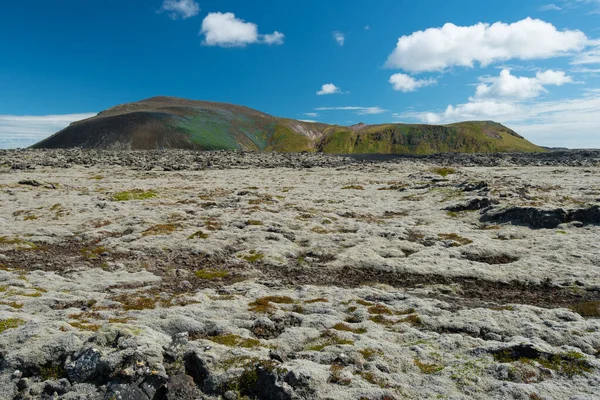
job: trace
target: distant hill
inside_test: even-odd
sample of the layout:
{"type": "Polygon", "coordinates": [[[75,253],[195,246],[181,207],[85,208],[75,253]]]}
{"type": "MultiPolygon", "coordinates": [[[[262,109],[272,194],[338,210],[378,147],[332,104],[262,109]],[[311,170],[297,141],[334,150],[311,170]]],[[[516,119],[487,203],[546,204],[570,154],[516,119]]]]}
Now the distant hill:
{"type": "Polygon", "coordinates": [[[223,103],[197,101],[168,97],[155,97],[141,101],[117,106],[100,113],[94,117],[74,123],[31,147],[36,148],[86,148],[124,150],[174,148],[205,150],[229,149],[234,150],[290,152],[308,151],[341,154],[430,154],[442,152],[538,152],[546,150],[529,142],[517,133],[498,123],[487,121],[465,122],[447,125],[399,124],[366,125],[360,124],[349,127],[306,122],[290,119],[274,117],[246,107],[223,103]]]}

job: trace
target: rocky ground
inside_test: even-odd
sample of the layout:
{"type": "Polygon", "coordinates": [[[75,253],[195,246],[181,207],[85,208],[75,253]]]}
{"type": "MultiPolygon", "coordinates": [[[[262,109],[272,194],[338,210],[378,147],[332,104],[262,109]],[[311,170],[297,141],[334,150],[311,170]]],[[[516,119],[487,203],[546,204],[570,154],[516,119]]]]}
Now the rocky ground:
{"type": "Polygon", "coordinates": [[[308,154],[201,153],[168,151],[118,153],[58,150],[54,151],[0,151],[0,399],[384,399],[600,399],[600,152],[549,153],[544,155],[440,156],[374,161],[308,154]]]}

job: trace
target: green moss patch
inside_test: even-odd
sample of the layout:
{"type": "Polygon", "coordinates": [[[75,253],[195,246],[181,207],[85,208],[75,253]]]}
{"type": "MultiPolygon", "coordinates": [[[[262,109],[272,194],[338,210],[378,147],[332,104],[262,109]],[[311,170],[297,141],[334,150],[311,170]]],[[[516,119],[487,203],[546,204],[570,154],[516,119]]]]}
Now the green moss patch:
{"type": "Polygon", "coordinates": [[[309,304],[323,302],[328,302],[328,299],[324,298],[313,298],[315,299],[305,300],[306,305],[307,304],[309,304]]]}
{"type": "MultiPolygon", "coordinates": [[[[256,339],[249,338],[245,338],[234,334],[221,334],[223,335],[210,336],[202,337],[200,338],[206,339],[219,344],[230,347],[236,347],[251,348],[256,347],[260,345],[260,341],[256,339]]],[[[196,340],[201,337],[195,337],[192,334],[192,340],[196,340]]]]}
{"type": "Polygon", "coordinates": [[[576,352],[569,352],[558,354],[553,354],[543,353],[531,348],[521,346],[517,348],[509,348],[498,351],[493,354],[494,359],[498,362],[503,363],[511,363],[518,362],[527,364],[536,363],[545,368],[550,369],[564,375],[571,377],[578,375],[582,375],[593,371],[593,366],[588,362],[583,354],[576,352]]]}
{"type": "Polygon", "coordinates": [[[13,329],[25,324],[25,321],[21,319],[15,318],[8,318],[10,319],[6,319],[0,320],[0,333],[2,333],[9,329],[13,329]]]}
{"type": "Polygon", "coordinates": [[[440,168],[435,168],[430,171],[444,177],[445,177],[451,174],[455,174],[456,172],[456,170],[452,168],[446,167],[438,167],[440,168]]]}
{"type": "Polygon", "coordinates": [[[130,191],[125,191],[114,193],[111,198],[114,201],[122,201],[141,200],[145,200],[153,198],[157,196],[156,192],[152,190],[147,190],[147,191],[139,189],[134,189],[130,191]]]}
{"type": "Polygon", "coordinates": [[[320,337],[315,340],[310,342],[306,347],[306,350],[311,351],[321,351],[325,348],[329,346],[340,345],[354,345],[354,341],[341,338],[334,333],[330,331],[325,331],[320,337]]]}
{"type": "Polygon", "coordinates": [[[349,332],[357,334],[363,334],[367,332],[367,328],[353,328],[350,326],[346,324],[342,323],[337,323],[331,328],[336,330],[341,331],[349,332]]]}
{"type": "Polygon", "coordinates": [[[570,307],[571,310],[579,314],[584,317],[596,318],[600,318],[600,301],[588,301],[584,302],[581,302],[574,304],[570,307]]]}
{"type": "Polygon", "coordinates": [[[210,235],[200,230],[194,233],[188,237],[188,240],[192,240],[198,238],[203,239],[207,239],[210,235]]]}
{"type": "Polygon", "coordinates": [[[414,365],[418,367],[421,372],[425,374],[434,374],[441,371],[445,368],[443,365],[434,363],[426,363],[418,359],[414,359],[413,361],[414,365]]]}
{"type": "Polygon", "coordinates": [[[174,224],[159,224],[149,228],[142,232],[143,236],[149,236],[168,235],[172,233],[179,228],[179,226],[174,224]]]}
{"type": "Polygon", "coordinates": [[[272,303],[279,304],[293,304],[294,300],[287,296],[269,296],[265,297],[259,298],[249,304],[249,311],[264,313],[272,312],[275,308],[272,303]]]}

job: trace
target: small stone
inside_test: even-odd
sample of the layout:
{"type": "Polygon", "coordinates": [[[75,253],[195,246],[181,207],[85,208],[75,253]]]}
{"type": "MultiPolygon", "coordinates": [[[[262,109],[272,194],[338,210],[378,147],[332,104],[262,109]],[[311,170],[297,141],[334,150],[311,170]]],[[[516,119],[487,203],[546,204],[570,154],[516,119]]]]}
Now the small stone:
{"type": "Polygon", "coordinates": [[[35,180],[22,180],[18,182],[18,183],[22,185],[26,185],[36,187],[42,186],[40,185],[42,184],[35,180]]]}
{"type": "Polygon", "coordinates": [[[28,388],[29,386],[29,379],[27,378],[23,378],[19,380],[17,384],[17,389],[20,390],[24,390],[28,388]]]}
{"type": "Polygon", "coordinates": [[[223,396],[224,400],[237,400],[238,398],[237,394],[235,392],[231,391],[227,391],[223,396]]]}

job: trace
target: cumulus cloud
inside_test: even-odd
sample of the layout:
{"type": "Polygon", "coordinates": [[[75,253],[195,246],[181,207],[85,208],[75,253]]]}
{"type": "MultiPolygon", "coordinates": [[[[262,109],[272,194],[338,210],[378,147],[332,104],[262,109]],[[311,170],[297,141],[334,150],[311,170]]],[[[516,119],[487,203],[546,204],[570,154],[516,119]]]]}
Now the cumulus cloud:
{"type": "Polygon", "coordinates": [[[95,113],[83,113],[81,114],[53,115],[41,116],[26,116],[0,115],[0,148],[5,148],[28,147],[66,127],[72,122],[77,121],[95,116],[95,113]]]}
{"type": "Polygon", "coordinates": [[[358,115],[373,115],[380,114],[390,111],[379,107],[370,107],[348,106],[344,106],[342,107],[323,107],[315,108],[315,110],[320,111],[354,111],[358,115]]]}
{"type": "MultiPolygon", "coordinates": [[[[565,120],[575,123],[573,128],[564,130],[563,132],[580,132],[576,126],[591,130],[590,117],[582,115],[588,112],[592,113],[600,111],[600,91],[588,91],[584,99],[575,99],[563,101],[532,102],[531,99],[536,98],[548,90],[544,87],[553,85],[558,86],[573,82],[572,78],[561,71],[552,70],[540,71],[533,77],[520,77],[512,75],[510,69],[503,69],[498,77],[486,77],[480,78],[480,83],[476,88],[474,96],[470,97],[467,102],[455,105],[448,105],[445,110],[437,112],[429,111],[411,111],[393,114],[393,118],[416,120],[428,124],[450,123],[471,120],[494,120],[504,123],[510,123],[520,128],[519,133],[537,132],[541,135],[543,133],[540,127],[545,127],[554,132],[558,132],[557,126],[564,126],[565,120]],[[578,122],[568,114],[572,113],[586,122],[584,127],[583,122],[578,122]],[[533,124],[539,128],[532,128],[533,124]]],[[[544,143],[544,138],[527,137],[535,142],[550,146],[559,146],[558,142],[549,140],[544,143]]],[[[575,147],[586,147],[581,144],[575,147]]]]}
{"type": "Polygon", "coordinates": [[[559,86],[573,82],[572,78],[568,76],[562,71],[549,70],[542,72],[538,72],[535,77],[519,77],[512,75],[510,69],[503,69],[498,77],[490,78],[485,78],[482,83],[477,86],[475,95],[475,99],[508,99],[523,100],[537,97],[546,91],[545,86],[554,85],[559,86]]]}
{"type": "Polygon", "coordinates": [[[193,17],[199,14],[200,10],[199,4],[192,0],[164,0],[161,8],[158,12],[167,12],[172,19],[176,19],[180,18],[185,19],[193,17]]]}
{"type": "Polygon", "coordinates": [[[418,31],[398,39],[397,46],[387,59],[386,66],[412,72],[439,71],[452,66],[473,67],[475,63],[485,66],[498,62],[513,59],[529,60],[536,59],[544,59],[566,55],[583,50],[590,42],[583,32],[576,30],[566,30],[560,31],[550,23],[537,19],[527,18],[511,24],[499,22],[492,24],[479,23],[471,26],[459,26],[449,23],[440,28],[431,28],[424,31],[418,31]]]}
{"type": "Polygon", "coordinates": [[[333,37],[334,39],[340,46],[344,46],[345,40],[345,36],[343,33],[339,32],[335,31],[337,32],[333,32],[333,37]]]}
{"type": "Polygon", "coordinates": [[[321,86],[323,87],[317,93],[317,95],[327,95],[332,94],[341,93],[341,89],[332,83],[328,83],[321,86]]]}
{"type": "Polygon", "coordinates": [[[257,25],[235,17],[234,13],[224,13],[216,12],[214,13],[209,13],[203,20],[200,33],[205,36],[203,44],[209,46],[232,47],[243,47],[249,44],[262,43],[270,45],[278,45],[283,44],[284,38],[284,34],[276,31],[271,34],[259,34],[257,25]]]}
{"type": "Polygon", "coordinates": [[[408,75],[401,73],[397,73],[390,77],[389,81],[392,85],[394,90],[398,91],[407,92],[412,92],[422,87],[433,85],[437,83],[437,81],[431,78],[418,80],[408,75]]]}

